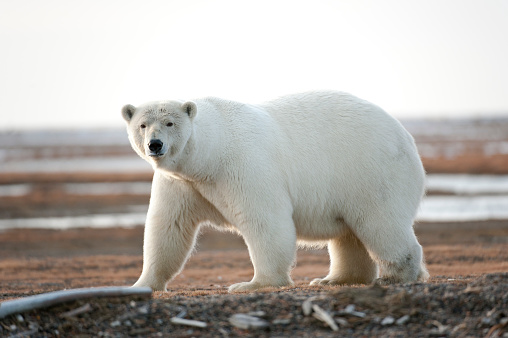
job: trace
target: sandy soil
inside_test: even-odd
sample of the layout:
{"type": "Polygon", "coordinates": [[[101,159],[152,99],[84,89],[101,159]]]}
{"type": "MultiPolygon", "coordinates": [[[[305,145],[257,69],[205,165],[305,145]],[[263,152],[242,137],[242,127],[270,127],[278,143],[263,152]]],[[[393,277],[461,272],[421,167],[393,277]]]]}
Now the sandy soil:
{"type": "MultiPolygon", "coordinates": [[[[13,230],[0,233],[0,299],[10,299],[31,294],[70,288],[112,285],[130,285],[135,282],[142,268],[142,249],[143,227],[130,229],[77,229],[64,231],[52,230],[13,230]]],[[[464,276],[477,276],[488,273],[508,271],[508,221],[503,221],[431,224],[417,224],[417,234],[424,250],[429,270],[433,279],[439,280],[464,276]]],[[[205,229],[200,236],[198,247],[181,274],[169,286],[169,293],[157,295],[164,298],[193,291],[202,294],[212,294],[217,291],[222,291],[232,283],[250,280],[253,273],[247,250],[241,238],[232,234],[205,229]]],[[[328,258],[326,250],[299,250],[297,264],[292,273],[296,285],[306,286],[312,278],[324,276],[328,268],[328,258]]]]}

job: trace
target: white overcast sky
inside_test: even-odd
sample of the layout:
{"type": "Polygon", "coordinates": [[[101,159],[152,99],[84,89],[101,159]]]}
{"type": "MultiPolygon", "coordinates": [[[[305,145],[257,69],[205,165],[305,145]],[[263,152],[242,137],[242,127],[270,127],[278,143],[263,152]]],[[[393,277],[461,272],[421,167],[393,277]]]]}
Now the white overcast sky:
{"type": "Polygon", "coordinates": [[[187,99],[211,95],[253,103],[304,90],[335,89],[349,92],[373,102],[398,117],[422,116],[468,116],[508,114],[508,0],[480,0],[391,0],[387,1],[337,0],[284,1],[270,0],[243,1],[239,0],[128,1],[94,0],[80,1],[58,0],[0,0],[0,129],[124,126],[119,111],[126,102],[136,105],[148,101],[167,99],[187,99]]]}

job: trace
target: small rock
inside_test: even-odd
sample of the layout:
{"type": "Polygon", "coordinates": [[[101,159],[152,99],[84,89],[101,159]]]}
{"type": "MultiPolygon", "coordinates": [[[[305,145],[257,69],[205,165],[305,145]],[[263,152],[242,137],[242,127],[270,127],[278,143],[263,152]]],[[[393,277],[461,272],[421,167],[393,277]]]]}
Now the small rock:
{"type": "Polygon", "coordinates": [[[339,313],[340,314],[345,314],[355,316],[360,318],[364,318],[366,315],[365,313],[357,311],[355,311],[355,305],[353,304],[349,304],[344,310],[339,313]]]}
{"type": "Polygon", "coordinates": [[[117,327],[121,325],[120,321],[116,320],[116,321],[111,322],[110,326],[113,327],[117,327]]]}
{"type": "Polygon", "coordinates": [[[395,321],[393,317],[389,316],[385,317],[381,322],[381,325],[385,326],[388,325],[392,325],[395,321]]]}
{"type": "Polygon", "coordinates": [[[355,305],[353,304],[349,304],[344,310],[344,312],[349,313],[353,312],[354,310],[355,312],[355,305]]]}
{"type": "Polygon", "coordinates": [[[283,319],[276,319],[272,321],[272,324],[277,325],[287,325],[291,323],[291,320],[286,318],[281,318],[283,319]]]}
{"type": "Polygon", "coordinates": [[[341,317],[337,318],[334,318],[334,320],[338,323],[340,327],[345,327],[349,326],[349,324],[347,320],[343,318],[339,318],[341,317]]]}
{"type": "Polygon", "coordinates": [[[229,322],[234,326],[243,329],[263,329],[267,327],[268,327],[269,323],[266,321],[257,317],[252,316],[245,314],[235,314],[229,318],[229,322]]]}
{"type": "Polygon", "coordinates": [[[449,327],[448,325],[444,325],[439,322],[435,320],[431,322],[435,327],[436,325],[436,329],[433,329],[428,332],[432,335],[437,334],[435,335],[440,335],[444,334],[448,331],[449,327]]]}
{"type": "Polygon", "coordinates": [[[129,327],[132,326],[132,322],[130,320],[126,320],[125,322],[124,320],[124,325],[129,327]]]}
{"type": "Polygon", "coordinates": [[[409,315],[405,315],[403,316],[398,319],[397,318],[396,325],[404,325],[410,320],[410,316],[409,315]]]}
{"type": "Polygon", "coordinates": [[[482,326],[486,327],[491,326],[493,321],[492,320],[492,319],[488,317],[485,317],[481,319],[481,322],[482,326]]]}
{"type": "Polygon", "coordinates": [[[470,285],[468,285],[465,290],[462,291],[462,293],[466,294],[471,293],[475,293],[477,294],[481,292],[482,290],[482,288],[480,287],[473,287],[470,285]]]}
{"type": "Polygon", "coordinates": [[[452,329],[451,334],[453,334],[461,330],[463,330],[467,328],[466,322],[465,324],[464,322],[462,323],[458,325],[457,325],[452,329]]]}
{"type": "Polygon", "coordinates": [[[187,315],[187,311],[184,309],[180,311],[175,317],[179,318],[183,318],[187,315]]]}
{"type": "Polygon", "coordinates": [[[495,315],[495,313],[497,309],[495,308],[494,308],[490,310],[486,313],[487,318],[488,317],[491,317],[494,313],[495,315]]]}
{"type": "Polygon", "coordinates": [[[149,310],[149,309],[148,305],[143,305],[145,306],[142,306],[137,309],[138,313],[143,314],[148,314],[149,310]]]}
{"type": "Polygon", "coordinates": [[[21,323],[24,322],[24,318],[21,314],[17,314],[16,316],[16,320],[21,323]]]}

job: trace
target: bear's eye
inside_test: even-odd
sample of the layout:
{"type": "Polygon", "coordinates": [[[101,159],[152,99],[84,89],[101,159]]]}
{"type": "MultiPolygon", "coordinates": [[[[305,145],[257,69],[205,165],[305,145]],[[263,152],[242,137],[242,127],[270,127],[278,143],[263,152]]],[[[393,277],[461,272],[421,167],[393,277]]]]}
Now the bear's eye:
{"type": "Polygon", "coordinates": [[[142,129],[146,128],[146,125],[145,124],[141,124],[140,127],[142,129]]]}
{"type": "Polygon", "coordinates": [[[168,127],[170,127],[174,125],[172,122],[169,122],[165,125],[168,127]]]}

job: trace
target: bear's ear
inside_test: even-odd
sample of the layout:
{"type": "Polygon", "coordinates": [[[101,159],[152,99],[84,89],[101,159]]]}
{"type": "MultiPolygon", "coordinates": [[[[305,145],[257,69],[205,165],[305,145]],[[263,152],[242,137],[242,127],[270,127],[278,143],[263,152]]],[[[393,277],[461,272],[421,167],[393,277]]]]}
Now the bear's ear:
{"type": "Polygon", "coordinates": [[[196,103],[192,102],[193,101],[189,101],[182,104],[182,108],[188,115],[191,119],[193,119],[197,113],[197,107],[196,103]]]}
{"type": "Polygon", "coordinates": [[[130,122],[130,121],[132,118],[136,109],[133,105],[127,104],[129,105],[125,105],[122,109],[122,116],[126,122],[130,122]]]}

